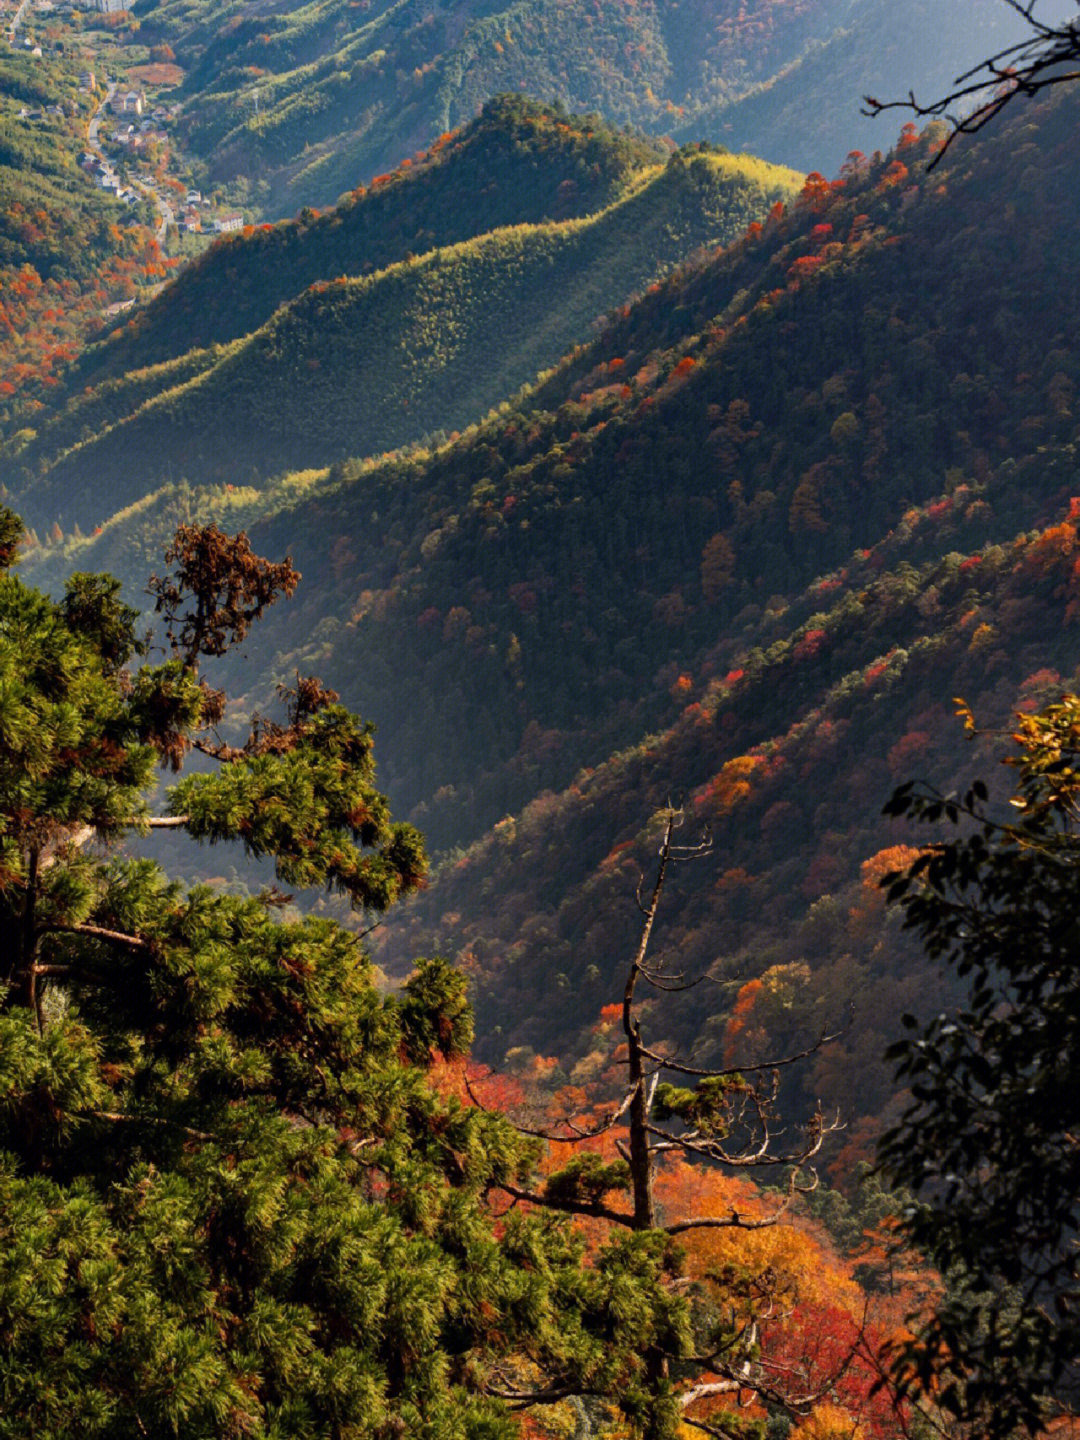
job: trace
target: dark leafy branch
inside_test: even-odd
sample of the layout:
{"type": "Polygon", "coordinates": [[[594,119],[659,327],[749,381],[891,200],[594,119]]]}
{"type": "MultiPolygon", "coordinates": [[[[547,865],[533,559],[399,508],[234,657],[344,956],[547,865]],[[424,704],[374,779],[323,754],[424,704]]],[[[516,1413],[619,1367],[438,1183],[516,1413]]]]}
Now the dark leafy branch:
{"type": "Polygon", "coordinates": [[[966,981],[963,1003],[921,1028],[907,1016],[908,1037],[891,1048],[899,1080],[910,1088],[910,1105],[880,1147],[886,1171],[921,1197],[905,1218],[904,1235],[954,1281],[949,1296],[892,1357],[904,1390],[933,1394],[939,1408],[993,1439],[1045,1426],[1058,1398],[1073,1395],[1080,1368],[1080,1257],[1076,1244],[1076,1197],[1080,1190],[1078,1027],[1080,1023],[1076,905],[1080,843],[1077,832],[1080,762],[1080,698],[1068,695],[1037,713],[1017,715],[1007,763],[1017,779],[1008,807],[992,804],[986,785],[977,781],[962,798],[907,784],[893,796],[888,813],[952,831],[925,848],[909,869],[882,882],[927,951],[966,981]]]}

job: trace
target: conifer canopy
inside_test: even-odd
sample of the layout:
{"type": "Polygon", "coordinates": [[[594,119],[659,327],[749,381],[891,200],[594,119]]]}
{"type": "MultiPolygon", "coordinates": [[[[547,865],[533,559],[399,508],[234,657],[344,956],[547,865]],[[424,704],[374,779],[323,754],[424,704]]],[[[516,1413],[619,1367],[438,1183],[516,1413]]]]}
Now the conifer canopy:
{"type": "Polygon", "coordinates": [[[426,861],[418,834],[392,822],[374,783],[371,733],[315,681],[297,681],[285,723],[256,722],[244,744],[228,745],[215,732],[225,699],[199,676],[200,634],[217,636],[233,557],[264,582],[259,608],[296,584],[292,568],[257,567],[244,542],[210,536],[216,574],[186,566],[206,536],[178,536],[173,578],[160,584],[174,633],[174,658],[140,668],[135,616],[107,577],[75,576],[58,602],[28,588],[11,572],[20,530],[7,512],[0,516],[0,1065],[0,1437],[327,1437],[503,1440],[518,1428],[491,1375],[558,1375],[560,1386],[610,1393],[633,1375],[635,1330],[658,1294],[659,1256],[605,1257],[583,1269],[579,1241],[553,1217],[510,1214],[496,1227],[484,1202],[489,1186],[528,1172],[533,1148],[502,1119],[439,1094],[431,1066],[465,1051],[473,1033],[461,978],[439,961],[424,961],[398,996],[380,996],[356,935],[327,919],[286,920],[278,890],[252,898],[171,882],[157,865],[107,843],[151,823],[146,800],[157,762],[177,767],[195,747],[216,769],[182,779],[161,822],[213,841],[231,835],[274,860],[283,881],[339,888],[359,910],[379,911],[420,882],[426,861]]]}

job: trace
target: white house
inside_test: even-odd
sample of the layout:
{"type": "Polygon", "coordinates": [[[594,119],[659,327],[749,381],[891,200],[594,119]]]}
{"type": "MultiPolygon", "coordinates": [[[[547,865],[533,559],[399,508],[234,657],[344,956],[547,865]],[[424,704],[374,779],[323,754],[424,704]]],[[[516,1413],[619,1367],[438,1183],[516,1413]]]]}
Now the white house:
{"type": "Polygon", "coordinates": [[[121,114],[142,116],[145,105],[145,94],[141,91],[129,90],[116,93],[111,103],[111,108],[115,114],[121,114]]]}

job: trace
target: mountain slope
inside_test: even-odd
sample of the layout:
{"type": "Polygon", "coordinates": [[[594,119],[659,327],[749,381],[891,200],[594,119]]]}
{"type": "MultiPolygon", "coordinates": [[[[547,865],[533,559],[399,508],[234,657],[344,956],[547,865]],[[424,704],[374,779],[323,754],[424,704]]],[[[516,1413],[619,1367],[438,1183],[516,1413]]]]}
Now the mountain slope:
{"type": "Polygon", "coordinates": [[[809,186],[797,208],[725,255],[678,276],[635,305],[513,412],[436,455],[343,469],[339,482],[266,526],[266,544],[293,547],[302,569],[336,575],[302,594],[277,648],[297,657],[297,637],[318,625],[335,669],[358,676],[357,702],[394,737],[382,747],[399,798],[444,846],[504,813],[664,719],[678,674],[696,675],[700,651],[759,611],[881,539],[907,511],[961,480],[981,483],[1005,461],[1070,436],[1078,351],[1080,225],[1069,173],[1075,102],[1071,97],[1029,129],[1033,115],[926,177],[924,144],[847,177],[842,187],[809,186]],[[1001,197],[1023,195],[1022,221],[1001,197]]]}
{"type": "Polygon", "coordinates": [[[524,96],[504,95],[487,102],[478,118],[456,133],[445,135],[422,157],[395,170],[367,189],[361,186],[330,211],[233,236],[210,249],[96,351],[82,358],[73,375],[72,388],[174,358],[178,352],[231,341],[263,325],[277,307],[318,281],[372,273],[408,256],[451,245],[503,226],[580,218],[608,207],[642,172],[666,159],[669,151],[657,142],[624,134],[596,119],[562,115],[524,96]]]}
{"type": "MultiPolygon", "coordinates": [[[[670,718],[713,647],[758,644],[759,625],[815,579],[879,543],[909,510],[958,485],[1000,482],[989,517],[1002,544],[1061,494],[1079,377],[1080,225],[1071,173],[1077,99],[1067,97],[1029,109],[927,175],[928,138],[828,185],[813,180],[786,216],[775,215],[729,251],[688,268],[615,316],[605,333],[491,422],[436,451],[344,465],[265,490],[221,490],[207,502],[251,528],[266,552],[289,549],[309,578],[293,605],[264,628],[277,676],[305,666],[352,677],[349,699],[383,727],[382,762],[399,810],[411,811],[441,848],[474,837],[482,827],[670,718]],[[1023,463],[1029,511],[1017,510],[1008,462],[1023,463]]],[[[153,527],[190,514],[198,499],[179,488],[116,520],[83,559],[141,575],[153,527]]]]}
{"type": "MultiPolygon", "coordinates": [[[[543,794],[440,872],[428,893],[380,945],[380,958],[393,969],[435,943],[473,976],[482,1056],[499,1066],[515,1053],[554,1055],[581,1083],[640,925],[633,892],[656,844],[650,817],[674,798],[684,806],[687,839],[709,827],[712,855],[673,876],[652,952],[658,974],[711,977],[703,989],[663,998],[663,1048],[701,1065],[737,1065],[803,1049],[853,1015],[850,1029],[785,1088],[791,1112],[841,1106],[849,1121],[884,1115],[894,1096],[883,1054],[905,1010],[927,1017],[950,1002],[941,977],[885,914],[876,882],[932,836],[887,823],[880,812],[893,786],[914,776],[949,793],[982,773],[1000,801],[1010,792],[992,762],[1012,707],[1031,709],[1080,684],[1080,595],[1074,571],[1078,512],[1066,499],[1053,524],[1022,533],[1005,544],[970,543],[987,532],[985,511],[1001,491],[964,486],[909,515],[905,531],[804,593],[752,637],[769,645],[718,647],[686,692],[683,713],[667,728],[578,776],[561,794],[543,794]],[[953,691],[970,702],[986,736],[974,751],[951,712],[953,691]]],[[[1031,466],[1012,479],[1037,482],[1031,466]]]]}
{"type": "MultiPolygon", "coordinates": [[[[850,149],[878,147],[889,139],[858,116],[861,97],[885,78],[887,88],[939,94],[961,72],[1022,31],[1002,0],[726,0],[598,0],[585,7],[562,0],[518,0],[511,5],[464,0],[357,4],[339,0],[275,9],[247,0],[211,7],[193,0],[139,0],[143,33],[171,44],[187,69],[186,135],[214,182],[245,174],[272,214],[305,203],[325,203],[469,118],[495,92],[521,90],[651,130],[736,143],[783,162],[832,172],[850,149]]],[[[1068,0],[1053,0],[1048,9],[1068,8],[1068,0]]]]}
{"type": "MultiPolygon", "coordinates": [[[[949,711],[960,693],[990,730],[1080,679],[1080,467],[1080,198],[1072,182],[1080,93],[1065,91],[1025,107],[926,174],[933,133],[830,183],[811,178],[797,201],[722,254],[704,257],[617,314],[604,332],[509,410],[436,452],[341,466],[267,489],[214,496],[217,517],[246,524],[259,551],[291,554],[306,577],[295,601],[266,620],[263,653],[232,677],[261,706],[275,682],[314,670],[338,681],[347,699],[380,725],[381,783],[445,854],[440,875],[379,956],[389,969],[426,950],[454,954],[473,974],[486,1057],[554,1052],[574,1082],[589,1079],[614,982],[638,923],[632,890],[650,849],[649,815],[681,795],[691,829],[708,822],[716,839],[712,859],[680,872],[654,952],[673,974],[708,971],[711,980],[665,1008],[665,1042],[700,1060],[736,1064],[808,1045],[855,1002],[855,1023],[787,1087],[786,1102],[845,1099],[853,1126],[837,1166],[859,1159],[893,1092],[877,1059],[902,1010],[947,1005],[950,996],[884,915],[875,882],[917,837],[879,820],[891,785],[915,773],[947,788],[989,764],[993,734],[967,747],[949,711]]],[[[191,510],[195,498],[179,489],[153,498],[74,554],[141,573],[150,528],[191,510]]],[[[38,565],[71,568],[58,550],[38,565]]]]}
{"type": "Polygon", "coordinates": [[[135,294],[151,266],[156,276],[161,258],[142,206],[132,209],[95,185],[77,166],[88,120],[98,103],[98,93],[80,87],[78,60],[12,46],[0,39],[0,402],[0,424],[7,420],[20,402],[33,408],[48,398],[58,382],[57,375],[88,336],[101,328],[103,311],[109,303],[135,294]]]}
{"type": "MultiPolygon", "coordinates": [[[[894,142],[893,116],[873,117],[862,113],[864,95],[898,99],[913,89],[924,103],[950,91],[957,76],[1030,32],[1018,28],[1016,16],[1006,4],[943,4],[938,0],[865,0],[844,8],[832,33],[807,45],[795,59],[734,100],[714,101],[689,121],[677,121],[670,130],[676,138],[705,138],[805,169],[834,175],[850,151],[885,149],[894,142]]],[[[1051,23],[1075,12],[1070,0],[1051,0],[1040,7],[1040,17],[1051,23]]]]}
{"type": "MultiPolygon", "coordinates": [[[[636,187],[599,215],[583,220],[503,230],[394,266],[369,277],[313,286],[250,337],[192,359],[190,379],[174,365],[134,378],[109,401],[115,414],[126,393],[139,400],[138,385],[174,381],[118,422],[62,455],[18,496],[27,517],[88,528],[165,481],[187,478],[199,483],[246,479],[386,450],[437,429],[461,428],[487,411],[585,335],[593,319],[663,273],[698,246],[730,239],[793,187],[794,176],[754,162],[699,151],[646,174],[636,187]]],[[[46,428],[24,458],[48,465],[48,444],[62,438],[95,409],[93,396],[82,398],[54,435],[46,428]]]]}

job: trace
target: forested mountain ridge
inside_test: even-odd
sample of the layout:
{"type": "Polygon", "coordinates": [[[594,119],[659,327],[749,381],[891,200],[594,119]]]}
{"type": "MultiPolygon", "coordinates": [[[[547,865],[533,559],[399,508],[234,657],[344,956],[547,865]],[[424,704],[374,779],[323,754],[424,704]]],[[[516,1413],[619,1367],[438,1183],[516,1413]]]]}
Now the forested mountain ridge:
{"type": "MultiPolygon", "coordinates": [[[[673,1008],[670,1035],[715,1060],[741,1034],[804,1039],[856,998],[857,1025],[812,1068],[800,1099],[837,1096],[859,1076],[860,1104],[877,1116],[890,1101],[885,1072],[870,1065],[899,1010],[940,997],[934,978],[883,924],[875,885],[894,847],[914,838],[878,820],[891,785],[918,770],[946,785],[973,766],[949,711],[959,692],[991,728],[1075,681],[1080,655],[1075,581],[1080,234],[1071,162],[1080,97],[1065,92],[1031,105],[926,173],[938,138],[906,132],[897,151],[879,162],[854,161],[835,183],[811,176],[797,204],[643,296],[513,410],[432,453],[354,464],[259,495],[221,491],[218,514],[248,523],[263,549],[289,549],[310,578],[295,602],[265,626],[274,661],[252,690],[309,669],[348,677],[349,698],[380,725],[383,783],[443,850],[512,812],[469,852],[452,857],[381,956],[388,964],[426,947],[455,954],[474,974],[484,1054],[497,1060],[521,1045],[583,1063],[634,922],[632,890],[648,815],[677,791],[717,835],[716,860],[688,875],[659,940],[663,952],[711,970],[717,993],[673,1008]]],[[[148,521],[193,504],[180,490],[111,526],[81,556],[126,568],[148,521]]],[[[854,1126],[847,1162],[865,1152],[865,1130],[854,1126]]]]}
{"type": "MultiPolygon", "coordinates": [[[[369,274],[441,245],[457,243],[499,227],[572,218],[600,211],[671,153],[671,146],[617,132],[596,118],[566,117],[517,95],[494,98],[470,126],[441,138],[423,158],[407,162],[320,216],[305,210],[297,221],[246,229],[219,242],[134,311],[117,319],[101,343],[64,349],[55,374],[25,393],[28,403],[19,405],[21,387],[13,387],[6,429],[8,438],[24,431],[8,449],[29,469],[135,412],[145,401],[211,367],[221,355],[211,349],[246,335],[270,319],[275,309],[317,282],[369,274]]],[[[13,321],[32,328],[12,302],[19,287],[12,286],[7,303],[13,321]]],[[[116,245],[118,232],[100,236],[99,246],[116,245]]],[[[84,265],[94,246],[83,243],[79,263],[84,265]]],[[[80,176],[76,180],[92,193],[103,194],[80,176]]]]}
{"type": "MultiPolygon", "coordinates": [[[[1029,110],[926,174],[932,140],[905,135],[899,151],[879,163],[857,163],[835,183],[812,179],[788,214],[777,213],[729,251],[690,268],[634,304],[518,407],[435,451],[343,466],[269,490],[221,489],[211,501],[224,524],[232,514],[314,577],[290,611],[273,617],[266,630],[277,676],[308,665],[354,676],[352,700],[381,726],[384,778],[398,805],[425,825],[438,849],[472,839],[480,828],[670,719],[685,700],[680,675],[699,683],[701,659],[725,634],[752,646],[777,642],[772,612],[899,524],[906,510],[961,484],[985,486],[997,475],[1012,507],[1008,461],[1022,462],[1033,512],[1018,519],[999,497],[988,510],[1002,544],[1038,516],[1050,463],[1031,469],[1040,447],[1068,445],[1077,377],[1073,325],[1078,236],[1071,173],[1073,98],[1029,110]]],[[[150,530],[190,513],[196,497],[179,489],[146,503],[108,528],[78,560],[141,574],[150,530]]]]}
{"type": "Polygon", "coordinates": [[[184,270],[177,280],[108,337],[108,343],[81,358],[70,379],[73,388],[175,358],[179,351],[226,343],[256,329],[283,303],[318,281],[371,273],[409,256],[454,244],[503,226],[567,220],[595,213],[609,206],[643,171],[666,160],[671,148],[641,135],[622,134],[596,117],[567,116],[519,94],[492,98],[473,122],[440,137],[428,151],[353,191],[321,215],[307,209],[297,221],[255,228],[220,242],[184,270]]]}
{"type": "Polygon", "coordinates": [[[323,204],[473,116],[494,92],[520,90],[650,130],[729,143],[776,161],[832,171],[849,148],[879,145],[878,131],[859,115],[860,96],[900,74],[920,92],[932,92],[1020,31],[998,0],[756,0],[737,6],[725,0],[647,0],[631,5],[598,0],[585,8],[562,0],[522,0],[511,6],[478,5],[474,0],[446,0],[442,3],[298,4],[271,14],[252,2],[210,8],[184,0],[143,0],[137,7],[144,35],[169,44],[187,69],[186,136],[215,181],[240,174],[251,178],[253,196],[272,214],[307,203],[323,204]]]}
{"type": "Polygon", "coordinates": [[[965,479],[981,483],[1004,462],[1069,431],[1076,363],[1069,298],[1077,285],[1075,198],[1067,181],[1072,141],[1070,100],[925,174],[927,143],[910,140],[880,165],[857,168],[836,186],[814,181],[788,216],[777,216],[728,253],[675,278],[628,309],[607,332],[511,413],[431,457],[405,457],[374,469],[346,466],[339,485],[275,519],[266,533],[296,547],[301,568],[337,567],[333,587],[352,597],[340,606],[309,589],[300,634],[322,624],[344,668],[361,677],[368,710],[394,737],[382,754],[407,809],[420,802],[437,847],[461,841],[464,827],[517,809],[534,787],[565,783],[575,768],[652,727],[671,703],[666,687],[749,606],[796,592],[896,526],[906,509],[965,479]],[[1011,217],[997,187],[1025,196],[1024,218],[1011,217]]]}
{"type": "MultiPolygon", "coordinates": [[[[674,721],[577,775],[567,788],[544,792],[466,851],[446,859],[428,891],[377,945],[381,961],[395,971],[414,948],[436,944],[471,974],[478,1013],[479,1054],[497,1066],[525,1064],[534,1053],[558,1058],[561,1074],[582,1084],[597,1074],[598,1031],[639,925],[634,892],[656,842],[649,818],[673,799],[685,806],[687,838],[709,826],[714,857],[675,876],[655,946],[656,962],[674,975],[709,975],[708,991],[664,1002],[664,1040],[668,1049],[706,1067],[802,1049],[852,1016],[851,1028],[786,1088],[785,1109],[800,1114],[817,1101],[844,1111],[854,1133],[829,1159],[835,1178],[849,1178],[854,1161],[869,1158],[864,1121],[889,1114],[895,1095],[883,1054],[904,1011],[925,1017],[949,1002],[941,977],[896,926],[887,926],[878,881],[911,860],[919,835],[881,819],[892,787],[915,776],[947,793],[981,772],[1002,792],[989,758],[1014,709],[1031,710],[1080,684],[1080,614],[1073,566],[1077,535],[1075,448],[1051,447],[1044,457],[1052,479],[1031,463],[910,510],[897,533],[751,624],[672,677],[668,691],[682,709],[674,721]],[[974,753],[954,712],[953,694],[963,695],[990,736],[974,753]],[[1010,504],[1007,488],[1018,483],[1035,491],[1045,512],[1058,499],[1058,523],[1024,529],[1037,513],[1034,495],[1010,504]]],[[[534,736],[520,759],[537,773],[544,766],[543,736],[534,736]]]]}
{"type": "Polygon", "coordinates": [[[729,240],[795,187],[797,176],[757,162],[698,150],[647,170],[604,210],[585,219],[507,228],[389,266],[371,276],[319,282],[287,304],[253,335],[112,381],[77,396],[55,422],[22,441],[5,479],[31,523],[88,529],[165,482],[182,479],[202,484],[266,479],[281,472],[384,451],[440,429],[459,428],[477,419],[587,335],[591,323],[699,247],[729,240]],[[248,417],[243,428],[233,423],[237,411],[248,417]]]}

